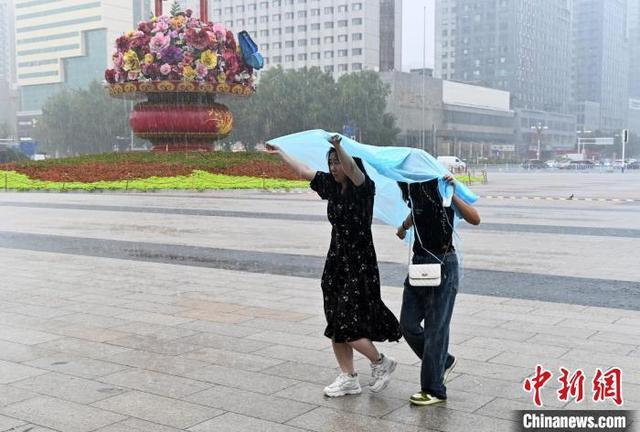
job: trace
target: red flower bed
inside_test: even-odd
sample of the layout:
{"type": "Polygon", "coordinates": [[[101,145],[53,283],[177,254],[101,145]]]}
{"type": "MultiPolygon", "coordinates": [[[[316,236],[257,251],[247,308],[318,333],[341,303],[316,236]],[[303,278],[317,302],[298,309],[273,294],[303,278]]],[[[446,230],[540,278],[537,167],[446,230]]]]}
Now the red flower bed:
{"type": "Polygon", "coordinates": [[[12,170],[26,175],[31,179],[58,182],[84,182],[89,183],[99,181],[115,181],[119,180],[147,178],[155,176],[160,177],[170,177],[182,175],[189,175],[193,170],[189,167],[175,164],[155,163],[129,163],[120,164],[94,163],[89,163],[77,165],[23,166],[16,166],[12,170]]]}
{"type": "Polygon", "coordinates": [[[268,161],[253,161],[244,164],[231,166],[216,172],[217,173],[236,176],[246,176],[259,177],[274,178],[292,180],[301,180],[300,176],[296,175],[288,166],[281,162],[280,163],[276,163],[268,161]]]}
{"type": "Polygon", "coordinates": [[[4,164],[0,165],[0,170],[10,170],[26,175],[31,179],[58,182],[81,182],[90,183],[98,181],[114,181],[130,179],[142,179],[152,177],[170,177],[190,175],[196,169],[201,169],[216,174],[222,174],[236,176],[247,176],[296,180],[301,179],[282,162],[260,161],[251,161],[223,168],[208,168],[178,164],[142,162],[94,163],[84,163],[76,165],[32,165],[4,164]]]}

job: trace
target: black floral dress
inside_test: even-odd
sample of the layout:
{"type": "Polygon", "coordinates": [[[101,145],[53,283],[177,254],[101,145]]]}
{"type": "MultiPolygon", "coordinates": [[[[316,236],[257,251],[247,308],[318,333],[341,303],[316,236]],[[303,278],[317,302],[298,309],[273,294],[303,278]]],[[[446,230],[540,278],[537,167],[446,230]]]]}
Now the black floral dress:
{"type": "Polygon", "coordinates": [[[310,186],[323,199],[328,200],[327,214],[332,227],[331,241],[325,264],[321,282],[327,326],[324,335],[338,343],[367,338],[373,341],[396,341],[400,339],[401,333],[397,319],[381,300],[379,273],[371,229],[375,188],[374,182],[367,176],[362,186],[349,188],[343,195],[340,184],[329,173],[317,172],[310,186]]]}

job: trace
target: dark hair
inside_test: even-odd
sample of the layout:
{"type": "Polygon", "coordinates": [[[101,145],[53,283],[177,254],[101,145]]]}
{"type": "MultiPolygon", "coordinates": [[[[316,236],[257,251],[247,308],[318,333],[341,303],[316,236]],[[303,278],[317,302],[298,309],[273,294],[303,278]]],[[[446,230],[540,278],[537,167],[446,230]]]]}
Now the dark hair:
{"type": "MultiPolygon", "coordinates": [[[[361,158],[353,157],[353,159],[356,165],[362,172],[366,178],[369,178],[361,158]]],[[[327,165],[330,173],[329,159],[332,153],[337,155],[336,149],[332,147],[328,151],[326,156],[327,158],[327,165]]],[[[350,191],[354,186],[350,178],[347,177],[348,190],[350,191]]],[[[331,177],[332,180],[337,183],[332,175],[331,177]]]]}
{"type": "Polygon", "coordinates": [[[399,186],[402,196],[403,201],[408,204],[410,203],[409,200],[409,192],[408,183],[398,181],[397,184],[399,186]]]}

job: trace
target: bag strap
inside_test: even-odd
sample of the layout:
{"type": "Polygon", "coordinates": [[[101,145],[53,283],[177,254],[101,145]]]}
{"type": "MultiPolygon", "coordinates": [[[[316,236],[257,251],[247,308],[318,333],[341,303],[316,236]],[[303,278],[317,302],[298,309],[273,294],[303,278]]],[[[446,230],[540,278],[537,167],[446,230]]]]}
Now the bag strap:
{"type": "MultiPolygon", "coordinates": [[[[408,196],[411,206],[411,211],[413,222],[412,230],[414,230],[419,243],[422,249],[428,253],[437,260],[441,265],[445,263],[441,260],[434,254],[430,251],[424,247],[419,234],[416,223],[416,219],[414,213],[414,206],[412,198],[411,199],[410,183],[407,183],[408,196]]],[[[409,250],[412,251],[412,245],[409,250]]],[[[447,250],[448,252],[448,247],[447,250]]]]}

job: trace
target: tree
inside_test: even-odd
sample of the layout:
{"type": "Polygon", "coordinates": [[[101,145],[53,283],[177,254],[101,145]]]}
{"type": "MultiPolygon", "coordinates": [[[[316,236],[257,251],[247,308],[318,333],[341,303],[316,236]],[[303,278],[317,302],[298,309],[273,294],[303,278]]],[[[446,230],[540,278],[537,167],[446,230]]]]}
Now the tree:
{"type": "Polygon", "coordinates": [[[382,146],[395,144],[396,137],[400,131],[395,124],[395,116],[385,112],[387,98],[390,94],[390,87],[382,81],[377,73],[373,71],[364,71],[341,76],[338,82],[339,106],[341,110],[342,118],[355,125],[358,140],[369,144],[382,146]]]}
{"type": "Polygon", "coordinates": [[[117,136],[128,136],[129,132],[128,121],[128,102],[109,97],[100,83],[93,81],[87,90],[66,89],[48,99],[42,109],[43,113],[36,126],[34,133],[34,138],[39,141],[43,150],[50,153],[57,153],[69,155],[105,152],[112,151],[113,147],[117,142],[117,136]]]}
{"type": "Polygon", "coordinates": [[[232,101],[228,104],[234,115],[235,121],[234,131],[230,137],[232,141],[239,140],[250,145],[275,137],[305,130],[318,128],[330,131],[342,131],[345,124],[353,122],[360,132],[356,137],[366,143],[378,145],[392,145],[399,131],[395,124],[395,118],[384,111],[390,90],[380,79],[378,74],[371,71],[351,74],[343,77],[336,84],[331,74],[325,73],[316,67],[297,71],[287,70],[278,67],[262,72],[256,94],[248,100],[232,101]]]}
{"type": "Polygon", "coordinates": [[[9,138],[9,137],[14,135],[14,129],[11,125],[9,121],[5,120],[6,121],[0,121],[0,138],[9,138]]]}

